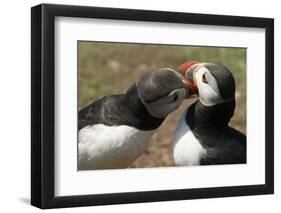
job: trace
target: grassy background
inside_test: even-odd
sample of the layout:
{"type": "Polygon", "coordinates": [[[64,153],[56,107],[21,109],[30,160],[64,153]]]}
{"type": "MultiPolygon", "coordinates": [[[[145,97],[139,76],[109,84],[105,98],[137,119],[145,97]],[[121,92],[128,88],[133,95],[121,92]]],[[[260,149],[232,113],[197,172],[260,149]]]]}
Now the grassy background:
{"type": "MultiPolygon", "coordinates": [[[[236,99],[237,103],[234,116],[231,122],[231,126],[245,133],[246,133],[246,49],[240,48],[224,48],[204,47],[160,45],[127,44],[113,43],[89,42],[81,41],[78,44],[78,86],[79,92],[78,105],[80,109],[91,103],[97,99],[104,96],[114,94],[125,93],[127,89],[143,75],[147,73],[162,67],[169,67],[175,69],[188,60],[195,60],[223,64],[231,70],[234,76],[236,83],[236,99]]],[[[194,100],[186,100],[177,111],[169,115],[168,117],[153,136],[150,142],[148,149],[145,154],[135,161],[131,167],[146,167],[173,166],[174,164],[170,147],[170,143],[179,119],[181,115],[194,100]]]]}

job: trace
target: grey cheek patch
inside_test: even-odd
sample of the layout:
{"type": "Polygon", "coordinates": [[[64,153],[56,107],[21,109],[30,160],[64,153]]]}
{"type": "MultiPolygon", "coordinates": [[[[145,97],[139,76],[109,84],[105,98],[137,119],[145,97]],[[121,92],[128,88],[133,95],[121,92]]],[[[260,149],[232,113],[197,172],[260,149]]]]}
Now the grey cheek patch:
{"type": "Polygon", "coordinates": [[[146,103],[146,104],[155,105],[159,105],[159,106],[172,103],[173,102],[175,102],[179,100],[184,99],[184,98],[186,95],[186,90],[183,88],[179,88],[181,89],[176,89],[167,95],[155,101],[150,103],[146,103]]]}
{"type": "Polygon", "coordinates": [[[180,88],[173,91],[168,95],[152,103],[146,103],[142,101],[148,111],[152,116],[161,118],[164,117],[165,117],[170,113],[176,110],[180,106],[181,102],[185,99],[186,93],[184,88],[180,88]]]}
{"type": "Polygon", "coordinates": [[[164,98],[162,98],[154,102],[148,103],[146,104],[155,105],[161,105],[168,104],[172,102],[173,102],[174,98],[175,100],[176,95],[171,95],[173,96],[167,96],[164,98]]]}

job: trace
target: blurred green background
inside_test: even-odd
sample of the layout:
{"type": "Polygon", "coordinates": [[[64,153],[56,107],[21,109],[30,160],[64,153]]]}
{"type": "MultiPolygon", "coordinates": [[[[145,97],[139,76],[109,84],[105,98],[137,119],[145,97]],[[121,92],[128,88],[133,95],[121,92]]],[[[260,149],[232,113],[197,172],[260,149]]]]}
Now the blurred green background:
{"type": "MultiPolygon", "coordinates": [[[[224,65],[232,71],[236,82],[236,100],[237,102],[234,116],[231,121],[230,125],[246,134],[246,48],[224,48],[210,47],[188,46],[140,44],[114,43],[92,42],[78,41],[78,107],[80,109],[93,102],[97,99],[101,97],[114,94],[125,93],[127,89],[143,75],[147,73],[162,67],[168,67],[176,69],[183,63],[189,60],[196,60],[206,62],[219,63],[224,65]]],[[[151,139],[149,147],[145,154],[135,161],[131,167],[147,167],[170,166],[174,166],[170,145],[177,123],[181,115],[192,102],[196,101],[191,99],[184,102],[176,112],[170,114],[151,139]]]]}

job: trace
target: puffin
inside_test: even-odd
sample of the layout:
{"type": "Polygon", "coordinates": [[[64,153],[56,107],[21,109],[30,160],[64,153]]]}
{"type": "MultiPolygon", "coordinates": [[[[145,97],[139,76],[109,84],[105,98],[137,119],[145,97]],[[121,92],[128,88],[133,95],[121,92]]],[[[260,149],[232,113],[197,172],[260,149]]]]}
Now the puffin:
{"type": "Polygon", "coordinates": [[[209,63],[194,61],[188,61],[180,66],[180,70],[184,76],[187,82],[197,88],[197,94],[198,98],[182,115],[176,129],[174,137],[172,141],[172,150],[175,163],[178,166],[210,165],[231,164],[241,164],[246,163],[246,136],[239,131],[229,126],[229,122],[233,116],[236,104],[235,99],[235,81],[233,76],[228,68],[220,64],[209,63]]]}
{"type": "Polygon", "coordinates": [[[126,168],[146,151],[150,139],[154,132],[162,123],[168,114],[176,110],[185,98],[189,97],[194,88],[189,89],[182,74],[170,68],[161,68],[144,75],[136,82],[123,94],[112,95],[100,98],[78,112],[78,170],[113,169],[126,168]]]}

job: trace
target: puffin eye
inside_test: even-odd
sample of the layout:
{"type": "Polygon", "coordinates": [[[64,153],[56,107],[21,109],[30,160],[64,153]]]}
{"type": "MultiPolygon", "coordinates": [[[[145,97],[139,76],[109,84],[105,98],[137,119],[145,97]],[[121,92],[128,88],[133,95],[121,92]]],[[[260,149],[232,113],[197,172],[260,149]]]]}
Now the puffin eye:
{"type": "Polygon", "coordinates": [[[206,73],[205,72],[202,76],[202,82],[207,84],[208,82],[206,77],[206,73]]]}
{"type": "Polygon", "coordinates": [[[172,102],[176,102],[178,98],[178,97],[179,96],[175,95],[172,102]]]}

